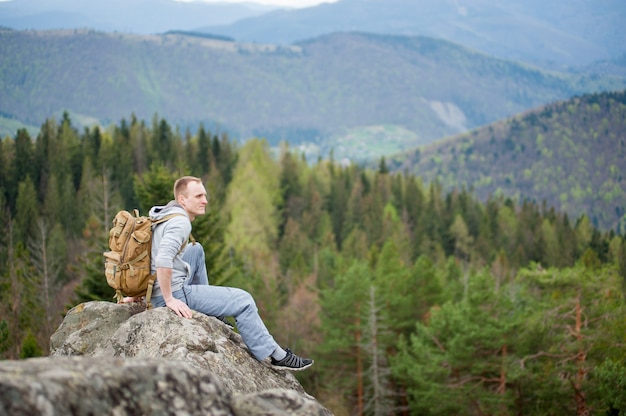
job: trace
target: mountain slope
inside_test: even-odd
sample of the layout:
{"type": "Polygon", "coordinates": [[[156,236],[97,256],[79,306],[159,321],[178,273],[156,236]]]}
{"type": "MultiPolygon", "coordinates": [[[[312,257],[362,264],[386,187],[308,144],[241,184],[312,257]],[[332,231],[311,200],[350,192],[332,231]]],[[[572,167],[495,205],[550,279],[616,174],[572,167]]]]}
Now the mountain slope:
{"type": "Polygon", "coordinates": [[[227,35],[238,40],[289,44],[296,41],[338,31],[364,31],[383,34],[416,35],[445,39],[502,58],[556,67],[586,64],[598,60],[615,58],[626,52],[626,3],[620,0],[555,0],[548,2],[537,0],[341,0],[335,3],[297,10],[279,10],[256,17],[241,20],[226,26],[209,26],[199,30],[227,35]]]}
{"type": "Polygon", "coordinates": [[[626,121],[626,91],[588,95],[554,103],[526,113],[395,157],[390,163],[393,169],[415,173],[428,181],[439,180],[445,188],[462,187],[473,188],[478,197],[484,200],[493,195],[532,200],[538,202],[546,201],[548,205],[569,213],[575,219],[585,212],[595,225],[603,229],[618,229],[622,233],[626,231],[626,121]]]}
{"type": "MultiPolygon", "coordinates": [[[[149,119],[156,113],[183,127],[203,122],[209,126],[217,125],[243,140],[253,135],[267,137],[273,145],[283,140],[295,143],[312,143],[325,154],[339,138],[351,136],[355,128],[391,126],[409,131],[410,142],[400,148],[407,148],[492,122],[549,102],[588,92],[626,88],[626,79],[615,77],[591,77],[553,73],[493,58],[444,41],[420,37],[383,36],[359,33],[342,33],[320,37],[289,47],[228,42],[223,40],[178,34],[147,36],[102,33],[91,31],[57,31],[41,32],[0,30],[0,115],[36,126],[48,117],[70,111],[76,120],[82,117],[108,123],[135,114],[138,118],[149,119]]],[[[345,147],[355,148],[354,140],[345,147]]]]}

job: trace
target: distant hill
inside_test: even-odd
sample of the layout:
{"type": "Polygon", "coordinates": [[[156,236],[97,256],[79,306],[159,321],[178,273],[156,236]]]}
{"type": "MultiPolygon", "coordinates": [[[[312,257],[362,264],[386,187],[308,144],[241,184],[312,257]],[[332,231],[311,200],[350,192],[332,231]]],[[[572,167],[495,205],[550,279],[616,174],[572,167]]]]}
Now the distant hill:
{"type": "Polygon", "coordinates": [[[385,36],[360,33],[338,33],[309,40],[290,46],[239,43],[221,39],[175,33],[165,35],[132,35],[84,30],[50,31],[22,31],[0,30],[0,115],[9,120],[37,126],[50,116],[60,117],[65,109],[79,122],[108,124],[134,115],[149,120],[156,114],[183,128],[203,123],[209,128],[218,127],[243,140],[253,136],[266,137],[272,145],[284,140],[325,156],[332,147],[337,149],[335,156],[362,159],[392,153],[483,125],[550,102],[586,93],[626,88],[626,77],[592,76],[553,73],[491,57],[445,41],[422,37],[385,36]]]}
{"type": "Polygon", "coordinates": [[[560,69],[570,66],[585,65],[598,60],[615,59],[626,52],[626,2],[619,0],[438,0],[341,0],[337,2],[304,9],[275,11],[222,26],[208,25],[198,29],[229,36],[241,41],[249,41],[286,44],[338,31],[363,31],[373,33],[440,38],[469,47],[497,57],[539,65],[545,68],[560,69]]]}
{"type": "Polygon", "coordinates": [[[580,73],[586,73],[602,75],[613,75],[622,77],[626,76],[626,53],[620,57],[614,59],[598,61],[591,64],[579,67],[578,69],[580,73]]]}
{"type": "Polygon", "coordinates": [[[394,170],[407,171],[423,177],[428,182],[437,180],[447,189],[466,187],[473,189],[478,197],[485,200],[490,196],[498,195],[537,202],[546,201],[547,205],[569,213],[571,218],[577,218],[584,213],[601,229],[618,229],[622,233],[626,232],[626,91],[610,93],[592,94],[554,103],[437,143],[410,151],[392,158],[388,165],[394,170]]]}
{"type": "Polygon", "coordinates": [[[80,0],[11,0],[9,1],[0,1],[0,26],[16,29],[48,30],[53,29],[93,29],[103,31],[142,34],[161,33],[172,30],[182,30],[189,31],[199,26],[229,24],[238,20],[259,15],[275,9],[277,7],[248,3],[210,3],[202,1],[186,2],[170,0],[100,0],[96,1],[80,0]]]}

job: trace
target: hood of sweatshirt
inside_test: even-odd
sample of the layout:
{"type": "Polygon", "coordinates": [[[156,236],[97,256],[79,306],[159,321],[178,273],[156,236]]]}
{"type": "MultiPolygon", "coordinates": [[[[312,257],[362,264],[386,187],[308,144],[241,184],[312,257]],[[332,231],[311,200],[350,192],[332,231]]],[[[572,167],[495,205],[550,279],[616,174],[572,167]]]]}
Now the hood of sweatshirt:
{"type": "Polygon", "coordinates": [[[177,203],[176,201],[172,200],[167,205],[163,206],[156,206],[152,207],[149,213],[150,217],[157,220],[162,218],[168,215],[176,213],[177,214],[182,214],[188,217],[187,213],[182,206],[177,203]]]}

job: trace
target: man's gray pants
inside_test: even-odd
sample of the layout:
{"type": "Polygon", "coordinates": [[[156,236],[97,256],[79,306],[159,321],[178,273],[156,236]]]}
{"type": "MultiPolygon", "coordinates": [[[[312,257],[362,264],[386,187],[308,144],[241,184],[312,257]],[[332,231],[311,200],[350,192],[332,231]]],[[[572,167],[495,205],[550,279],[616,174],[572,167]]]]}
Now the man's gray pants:
{"type": "MultiPolygon", "coordinates": [[[[174,297],[186,303],[191,309],[209,316],[222,317],[231,316],[235,318],[238,330],[242,337],[244,342],[256,359],[262,360],[270,356],[279,346],[269,332],[259,315],[257,306],[253,298],[247,291],[236,288],[209,285],[203,248],[201,244],[197,243],[187,245],[183,254],[183,260],[190,265],[190,274],[183,288],[173,293],[174,297]]],[[[165,302],[162,296],[157,296],[152,299],[154,307],[165,307],[165,302]]]]}

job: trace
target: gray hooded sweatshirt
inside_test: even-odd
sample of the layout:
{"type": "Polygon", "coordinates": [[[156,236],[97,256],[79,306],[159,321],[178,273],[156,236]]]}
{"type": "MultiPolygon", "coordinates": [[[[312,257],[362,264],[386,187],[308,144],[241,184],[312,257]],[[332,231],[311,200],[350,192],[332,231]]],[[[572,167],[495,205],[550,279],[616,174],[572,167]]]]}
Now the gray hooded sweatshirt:
{"type": "MultiPolygon", "coordinates": [[[[170,201],[166,206],[155,206],[149,211],[149,216],[157,220],[174,213],[183,215],[173,217],[162,223],[153,226],[153,233],[151,263],[151,273],[156,274],[157,267],[172,268],[172,276],[171,281],[172,293],[182,288],[185,281],[189,276],[190,267],[182,258],[182,249],[187,242],[192,229],[190,220],[185,210],[175,201],[170,201]]],[[[163,296],[157,279],[154,285],[152,296],[163,296]]]]}

